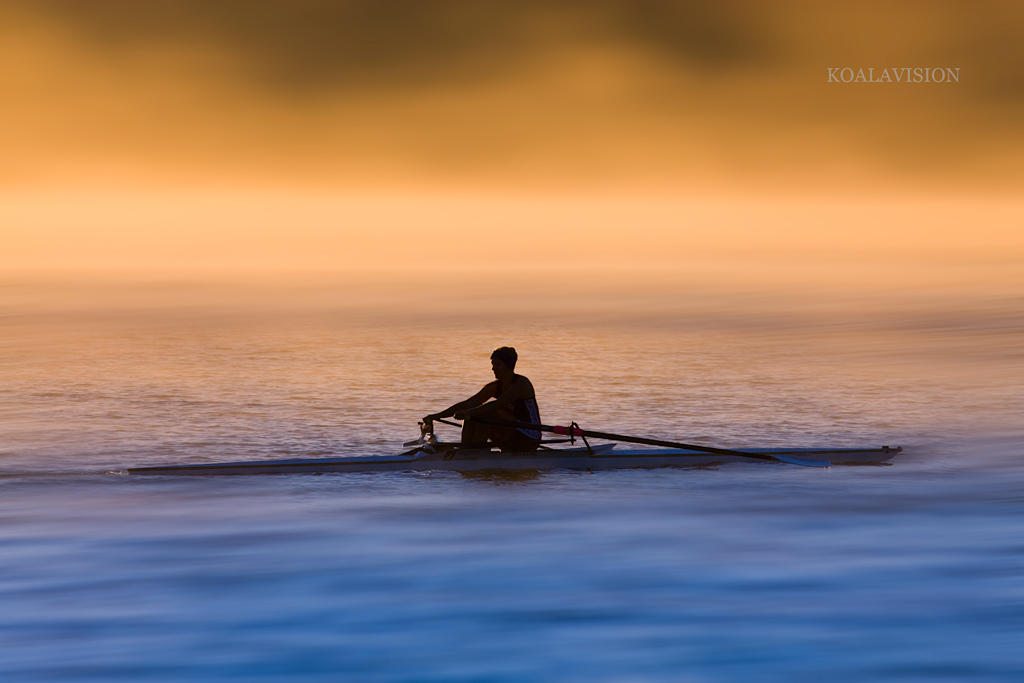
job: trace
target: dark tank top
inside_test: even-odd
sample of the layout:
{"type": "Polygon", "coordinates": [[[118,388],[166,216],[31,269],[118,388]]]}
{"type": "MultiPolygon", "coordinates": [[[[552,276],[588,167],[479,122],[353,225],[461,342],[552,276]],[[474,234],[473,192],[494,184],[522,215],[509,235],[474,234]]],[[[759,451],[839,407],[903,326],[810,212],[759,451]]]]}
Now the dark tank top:
{"type": "MultiPolygon", "coordinates": [[[[539,425],[541,424],[538,405],[535,398],[520,398],[511,403],[509,407],[518,422],[539,425]]],[[[519,428],[516,430],[531,439],[540,440],[541,436],[540,430],[524,428],[519,428]]],[[[504,393],[505,389],[501,381],[498,381],[496,397],[500,396],[504,393]]],[[[522,376],[515,375],[517,378],[522,376]]]]}

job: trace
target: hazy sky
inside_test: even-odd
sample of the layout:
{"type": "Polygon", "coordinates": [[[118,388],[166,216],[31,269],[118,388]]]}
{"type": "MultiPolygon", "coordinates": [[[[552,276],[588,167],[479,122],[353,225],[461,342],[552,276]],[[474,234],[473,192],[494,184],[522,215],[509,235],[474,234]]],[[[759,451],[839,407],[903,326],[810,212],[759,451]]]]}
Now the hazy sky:
{"type": "MultiPolygon", "coordinates": [[[[1019,255],[1024,143],[1024,4],[1017,2],[672,2],[651,0],[525,1],[111,0],[0,0],[0,225],[9,246],[0,262],[6,269],[85,266],[101,269],[204,262],[206,267],[350,268],[354,253],[358,264],[488,261],[496,245],[520,238],[577,245],[591,262],[693,259],[696,254],[895,253],[1019,255]],[[959,68],[957,83],[828,83],[829,67],[860,69],[959,68]]],[[[505,258],[511,266],[551,262],[541,250],[505,258]]]]}

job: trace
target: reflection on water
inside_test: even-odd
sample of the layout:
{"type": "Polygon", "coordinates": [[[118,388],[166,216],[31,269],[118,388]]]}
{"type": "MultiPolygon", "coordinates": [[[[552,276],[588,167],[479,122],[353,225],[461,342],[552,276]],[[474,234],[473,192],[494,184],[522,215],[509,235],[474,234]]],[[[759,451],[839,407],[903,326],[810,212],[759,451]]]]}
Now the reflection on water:
{"type": "Polygon", "coordinates": [[[460,475],[467,479],[483,482],[491,482],[497,484],[513,484],[537,481],[541,475],[540,471],[536,470],[481,470],[477,471],[460,472],[460,475]]]}
{"type": "Polygon", "coordinates": [[[1024,677],[1022,486],[1021,308],[986,300],[962,317],[949,312],[812,314],[720,299],[715,307],[681,306],[639,316],[517,317],[510,326],[471,316],[374,317],[328,308],[311,312],[195,310],[5,316],[0,461],[0,676],[6,681],[216,680],[321,681],[718,681],[1016,681],[1024,677]],[[209,478],[138,478],[98,474],[142,464],[386,452],[415,435],[416,419],[476,390],[489,378],[488,351],[513,343],[551,421],[726,446],[903,444],[906,449],[889,467],[836,467],[826,470],[755,463],[703,468],[577,473],[410,473],[209,478]]]}

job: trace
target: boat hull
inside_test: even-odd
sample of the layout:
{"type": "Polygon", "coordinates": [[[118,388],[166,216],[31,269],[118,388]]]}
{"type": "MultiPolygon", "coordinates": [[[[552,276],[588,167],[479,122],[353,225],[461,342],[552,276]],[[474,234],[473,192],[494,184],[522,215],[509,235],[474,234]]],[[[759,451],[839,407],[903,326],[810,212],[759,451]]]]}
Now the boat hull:
{"type": "MultiPolygon", "coordinates": [[[[228,475],[360,472],[452,471],[467,472],[493,470],[579,470],[646,469],[669,467],[702,467],[734,462],[763,463],[767,461],[734,455],[710,454],[680,449],[615,449],[610,445],[596,446],[592,453],[584,449],[570,449],[512,453],[478,450],[443,451],[403,455],[255,461],[172,465],[131,468],[126,471],[131,475],[228,475]]],[[[741,449],[749,453],[783,455],[790,461],[797,460],[818,461],[826,458],[834,465],[866,465],[883,463],[894,457],[902,449],[883,447],[858,449],[741,449]]]]}

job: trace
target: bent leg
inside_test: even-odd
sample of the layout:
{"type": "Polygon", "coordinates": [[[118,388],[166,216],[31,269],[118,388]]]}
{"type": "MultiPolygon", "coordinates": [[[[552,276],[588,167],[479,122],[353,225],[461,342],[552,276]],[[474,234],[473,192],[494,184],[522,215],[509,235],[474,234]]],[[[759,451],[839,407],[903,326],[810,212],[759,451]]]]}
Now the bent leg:
{"type": "Polygon", "coordinates": [[[489,425],[477,422],[471,418],[467,418],[463,424],[461,436],[461,444],[481,444],[487,441],[490,433],[489,425]]]}
{"type": "MultiPolygon", "coordinates": [[[[464,421],[462,432],[462,444],[483,444],[489,441],[493,443],[506,443],[515,438],[516,429],[512,427],[482,423],[469,418],[464,421]]],[[[497,419],[514,421],[516,416],[510,411],[501,409],[488,416],[497,419]]]]}

